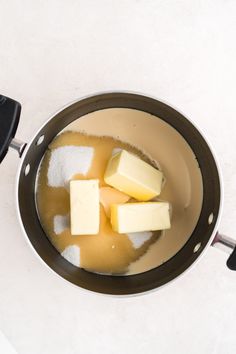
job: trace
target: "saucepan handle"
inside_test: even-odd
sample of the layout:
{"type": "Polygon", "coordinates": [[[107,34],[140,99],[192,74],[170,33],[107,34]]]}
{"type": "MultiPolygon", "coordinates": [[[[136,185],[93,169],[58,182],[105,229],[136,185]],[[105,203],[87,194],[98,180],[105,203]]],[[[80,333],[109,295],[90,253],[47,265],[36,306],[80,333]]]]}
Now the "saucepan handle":
{"type": "Polygon", "coordinates": [[[1,163],[7,153],[12,140],[14,137],[18,126],[20,115],[21,110],[21,106],[20,103],[10,98],[0,95],[0,163],[1,163]]]}
{"type": "Polygon", "coordinates": [[[224,250],[231,254],[230,255],[226,263],[228,268],[236,271],[236,240],[233,239],[227,236],[217,233],[217,234],[212,244],[214,246],[220,244],[224,246],[224,250]]]}

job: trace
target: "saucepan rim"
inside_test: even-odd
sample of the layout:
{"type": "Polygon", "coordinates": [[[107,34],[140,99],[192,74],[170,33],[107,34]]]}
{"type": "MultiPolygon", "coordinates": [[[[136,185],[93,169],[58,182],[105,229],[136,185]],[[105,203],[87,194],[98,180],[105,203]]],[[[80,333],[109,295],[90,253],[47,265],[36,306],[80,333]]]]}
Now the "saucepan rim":
{"type": "Polygon", "coordinates": [[[123,298],[143,295],[148,294],[161,289],[165,286],[169,285],[179,278],[180,276],[185,275],[187,271],[191,270],[194,265],[198,262],[205,253],[212,242],[218,230],[219,223],[222,215],[222,211],[224,195],[222,173],[217,157],[208,139],[198,126],[185,114],[168,102],[166,100],[160,99],[152,95],[137,91],[121,90],[111,90],[107,91],[97,92],[79,98],[67,104],[52,114],[50,116],[40,128],[35,133],[27,145],[22,155],[16,177],[16,189],[15,187],[16,206],[18,219],[25,238],[30,247],[44,265],[60,278],[69,283],[78,289],[87,293],[93,293],[101,295],[105,295],[111,297],[121,297],[123,298]],[[152,99],[163,103],[184,116],[200,134],[205,141],[213,157],[219,177],[219,186],[220,200],[217,218],[210,238],[202,251],[194,261],[188,267],[175,277],[166,283],[152,289],[146,291],[129,294],[111,294],[99,292],[81,287],[64,278],[49,266],[40,256],[30,241],[26,231],[21,217],[18,193],[21,173],[25,163],[25,158],[35,139],[47,124],[60,112],[77,102],[90,98],[108,94],[130,94],[152,99]]]}

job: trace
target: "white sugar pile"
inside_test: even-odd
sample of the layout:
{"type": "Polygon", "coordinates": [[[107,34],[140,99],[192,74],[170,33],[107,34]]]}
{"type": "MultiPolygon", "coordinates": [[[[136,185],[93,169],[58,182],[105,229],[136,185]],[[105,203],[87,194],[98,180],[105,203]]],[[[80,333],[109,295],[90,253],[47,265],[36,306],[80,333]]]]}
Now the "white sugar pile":
{"type": "Polygon", "coordinates": [[[65,248],[65,249],[61,254],[65,259],[74,265],[78,267],[80,267],[80,250],[79,246],[73,245],[65,248]]]}
{"type": "Polygon", "coordinates": [[[136,249],[140,248],[143,244],[151,238],[153,234],[151,231],[147,231],[145,232],[140,232],[128,233],[127,235],[129,239],[132,243],[134,248],[136,249]]]}
{"type": "MultiPolygon", "coordinates": [[[[78,267],[80,266],[80,250],[79,246],[75,245],[71,246],[69,246],[65,248],[65,249],[61,254],[65,259],[74,265],[78,267]]],[[[63,231],[69,227],[69,217],[68,215],[62,216],[64,215],[56,215],[54,218],[54,232],[58,235],[60,235],[63,231]]]]}
{"type": "Polygon", "coordinates": [[[67,215],[56,215],[53,220],[54,226],[54,230],[55,234],[59,235],[60,234],[69,227],[69,216],[67,215]]]}
{"type": "Polygon", "coordinates": [[[67,187],[68,182],[75,174],[79,174],[86,175],[88,172],[91,166],[94,154],[94,150],[92,147],[76,146],[65,146],[57,148],[52,151],[49,163],[48,172],[48,185],[52,187],[67,187]]]}

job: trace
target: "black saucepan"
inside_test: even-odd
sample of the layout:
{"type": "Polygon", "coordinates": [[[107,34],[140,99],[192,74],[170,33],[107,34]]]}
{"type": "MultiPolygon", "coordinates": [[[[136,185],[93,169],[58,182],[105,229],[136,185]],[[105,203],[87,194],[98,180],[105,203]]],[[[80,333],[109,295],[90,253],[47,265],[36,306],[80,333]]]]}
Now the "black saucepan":
{"type": "MultiPolygon", "coordinates": [[[[25,234],[36,253],[49,268],[66,280],[82,288],[99,293],[118,295],[136,294],[146,292],[164,285],[179,276],[192,265],[193,265],[207,247],[215,242],[220,241],[232,249],[234,248],[234,241],[217,233],[221,211],[222,199],[222,187],[219,169],[211,149],[205,139],[196,127],[183,115],[168,105],[155,99],[138,94],[121,92],[112,92],[90,96],[71,104],[60,111],[47,121],[35,135],[29,144],[25,144],[14,139],[20,116],[21,107],[19,103],[4,96],[0,96],[0,162],[4,158],[10,146],[18,150],[21,158],[17,180],[17,207],[21,225],[25,234]],[[74,266],[65,260],[55,249],[49,241],[44,232],[39,220],[36,207],[35,192],[36,177],[40,162],[49,144],[55,136],[69,124],[75,120],[88,114],[110,108],[127,108],[148,113],[160,119],[181,135],[194,153],[202,175],[203,195],[202,204],[198,220],[189,239],[177,253],[170,259],[156,268],[137,275],[123,276],[113,276],[94,274],[74,266]]],[[[227,263],[230,269],[236,269],[236,253],[234,250],[227,263]]],[[[152,134],[152,145],[158,147],[158,139],[152,134]]],[[[149,135],[144,138],[149,140],[149,135]]]]}

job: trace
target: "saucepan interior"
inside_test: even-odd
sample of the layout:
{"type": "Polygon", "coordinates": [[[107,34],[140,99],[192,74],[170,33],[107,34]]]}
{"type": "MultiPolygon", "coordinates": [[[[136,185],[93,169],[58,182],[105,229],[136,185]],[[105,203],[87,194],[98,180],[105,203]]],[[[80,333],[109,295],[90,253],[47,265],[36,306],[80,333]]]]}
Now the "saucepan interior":
{"type": "Polygon", "coordinates": [[[18,193],[19,211],[23,226],[28,238],[35,250],[48,266],[63,278],[81,287],[96,292],[119,295],[141,293],[158,287],[177,277],[197,259],[209,241],[218,219],[221,195],[219,174],[214,158],[207,144],[199,132],[188,120],[175,110],[162,102],[143,96],[126,93],[110,93],[91,97],[77,102],[61,111],[42,127],[26,151],[23,159],[18,182],[18,193]],[[153,245],[148,257],[143,256],[135,265],[135,269],[150,269],[137,275],[121,276],[108,276],[90,273],[74,266],[65,260],[53,247],[46,236],[41,226],[37,213],[35,199],[35,186],[38,167],[48,145],[56,135],[64,129],[70,129],[83,131],[89,134],[113,137],[136,146],[151,158],[159,162],[164,172],[169,188],[163,189],[162,199],[170,201],[173,209],[172,228],[157,243],[153,245]]]}

